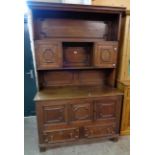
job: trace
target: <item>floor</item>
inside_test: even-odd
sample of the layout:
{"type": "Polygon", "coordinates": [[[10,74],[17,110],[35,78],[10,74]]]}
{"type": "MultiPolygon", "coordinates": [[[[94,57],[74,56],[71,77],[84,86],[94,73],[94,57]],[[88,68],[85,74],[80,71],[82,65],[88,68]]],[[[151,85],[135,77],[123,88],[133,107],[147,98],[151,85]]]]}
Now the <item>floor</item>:
{"type": "Polygon", "coordinates": [[[125,136],[121,137],[120,138],[118,142],[107,141],[103,141],[101,142],[88,144],[78,145],[69,146],[51,149],[49,149],[45,152],[40,153],[38,147],[37,127],[36,122],[36,117],[26,117],[28,118],[24,118],[25,128],[24,140],[25,139],[24,155],[130,155],[130,138],[129,136],[125,136]]]}

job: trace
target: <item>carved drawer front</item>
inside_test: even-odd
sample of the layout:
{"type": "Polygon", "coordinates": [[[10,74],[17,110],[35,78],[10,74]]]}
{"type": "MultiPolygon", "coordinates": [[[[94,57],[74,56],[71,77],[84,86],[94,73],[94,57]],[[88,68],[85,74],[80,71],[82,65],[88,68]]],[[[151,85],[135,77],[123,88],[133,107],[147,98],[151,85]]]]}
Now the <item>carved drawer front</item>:
{"type": "Polygon", "coordinates": [[[48,124],[63,123],[67,123],[67,109],[66,105],[54,105],[52,106],[44,106],[43,108],[44,124],[48,124]]]}
{"type": "Polygon", "coordinates": [[[96,100],[94,106],[94,114],[95,120],[100,120],[108,118],[111,118],[115,117],[116,113],[116,102],[118,101],[112,100],[96,100]]]}
{"type": "Polygon", "coordinates": [[[88,138],[103,137],[115,134],[115,124],[110,124],[112,125],[103,125],[89,126],[84,127],[84,137],[88,138]]]}
{"type": "Polygon", "coordinates": [[[61,67],[62,65],[62,57],[61,44],[58,42],[42,41],[43,42],[39,41],[41,42],[37,42],[35,47],[36,47],[35,53],[36,51],[36,57],[37,65],[38,69],[46,69],[61,67]]]}
{"type": "Polygon", "coordinates": [[[81,102],[82,101],[78,102],[77,104],[77,102],[73,104],[70,105],[70,111],[71,117],[70,117],[72,122],[81,121],[91,121],[93,116],[93,113],[92,104],[88,102],[89,103],[85,102],[81,102]]]}
{"type": "Polygon", "coordinates": [[[77,128],[72,128],[70,129],[65,129],[52,131],[44,132],[43,137],[44,135],[44,142],[47,143],[55,143],[60,142],[73,141],[78,139],[79,137],[79,129],[77,128]]]}
{"type": "Polygon", "coordinates": [[[101,43],[97,43],[95,44],[94,59],[94,65],[100,67],[110,67],[114,68],[116,67],[117,53],[117,45],[106,45],[101,43]]]}

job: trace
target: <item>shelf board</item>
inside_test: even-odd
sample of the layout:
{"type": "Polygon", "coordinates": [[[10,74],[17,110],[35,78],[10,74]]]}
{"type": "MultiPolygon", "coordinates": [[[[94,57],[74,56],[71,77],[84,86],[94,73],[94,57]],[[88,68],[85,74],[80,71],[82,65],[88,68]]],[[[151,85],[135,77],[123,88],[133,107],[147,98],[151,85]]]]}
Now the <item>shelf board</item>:
{"type": "Polygon", "coordinates": [[[110,44],[108,43],[113,44],[118,44],[118,40],[113,40],[115,41],[109,40],[105,40],[102,38],[85,38],[71,37],[65,38],[67,37],[60,37],[62,38],[58,37],[54,37],[56,38],[51,38],[37,39],[36,38],[35,43],[42,41],[52,41],[67,42],[91,42],[89,43],[96,42],[101,42],[105,44],[110,44]]]}
{"type": "Polygon", "coordinates": [[[96,97],[110,96],[119,95],[123,95],[123,92],[115,88],[98,86],[65,86],[60,86],[58,87],[51,87],[45,88],[39,91],[36,95],[34,99],[36,101],[57,100],[56,99],[64,100],[67,99],[87,98],[96,97]]]}
{"type": "Polygon", "coordinates": [[[117,67],[104,67],[106,68],[102,67],[91,67],[87,66],[89,67],[85,66],[87,67],[71,67],[57,68],[51,68],[41,69],[37,69],[38,71],[45,70],[52,70],[50,71],[55,70],[81,70],[84,69],[82,70],[89,69],[87,70],[96,69],[111,69],[109,68],[113,69],[117,67]]]}

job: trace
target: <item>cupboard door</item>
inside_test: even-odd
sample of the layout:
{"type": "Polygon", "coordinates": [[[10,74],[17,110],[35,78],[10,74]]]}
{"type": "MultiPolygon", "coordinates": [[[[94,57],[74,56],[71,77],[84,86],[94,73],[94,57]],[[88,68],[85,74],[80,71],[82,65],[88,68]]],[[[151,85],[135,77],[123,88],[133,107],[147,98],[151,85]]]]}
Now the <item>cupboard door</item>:
{"type": "Polygon", "coordinates": [[[116,116],[116,102],[117,100],[106,99],[102,99],[100,100],[96,100],[94,106],[94,114],[95,120],[101,120],[109,118],[115,118],[116,116]]]}
{"type": "Polygon", "coordinates": [[[79,129],[77,128],[71,128],[67,129],[63,129],[50,131],[45,131],[43,134],[44,138],[44,142],[47,143],[55,143],[64,142],[77,140],[79,137],[79,129]]]}
{"type": "Polygon", "coordinates": [[[47,106],[43,106],[43,111],[44,125],[48,125],[63,124],[67,124],[68,120],[67,115],[67,107],[64,103],[64,105],[57,105],[47,106]]]}
{"type": "Polygon", "coordinates": [[[62,57],[61,44],[58,42],[43,41],[40,41],[36,42],[36,51],[35,49],[36,54],[37,68],[40,69],[46,69],[57,68],[62,66],[62,57]]]}
{"type": "Polygon", "coordinates": [[[110,124],[112,125],[99,125],[85,126],[84,129],[84,137],[87,138],[89,138],[102,137],[109,136],[115,134],[115,124],[110,124]]]}
{"type": "Polygon", "coordinates": [[[107,44],[101,43],[97,43],[95,44],[94,57],[94,65],[98,67],[116,68],[114,67],[116,67],[117,57],[117,45],[107,44]]]}
{"type": "Polygon", "coordinates": [[[70,107],[70,113],[71,117],[70,115],[71,121],[72,123],[76,122],[91,121],[93,118],[93,114],[92,103],[87,101],[82,101],[84,102],[79,101],[75,101],[75,103],[71,104],[70,107]]]}

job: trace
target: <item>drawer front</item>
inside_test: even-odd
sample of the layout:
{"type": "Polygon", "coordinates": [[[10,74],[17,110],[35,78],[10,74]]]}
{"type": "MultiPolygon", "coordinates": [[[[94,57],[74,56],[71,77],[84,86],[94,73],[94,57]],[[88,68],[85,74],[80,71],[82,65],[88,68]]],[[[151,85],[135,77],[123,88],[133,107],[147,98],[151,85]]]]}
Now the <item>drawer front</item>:
{"type": "Polygon", "coordinates": [[[79,139],[79,129],[77,128],[72,128],[68,129],[57,130],[53,131],[55,130],[52,131],[44,132],[43,137],[44,135],[44,142],[47,143],[55,143],[59,142],[57,143],[61,142],[72,141],[79,139]]]}
{"type": "Polygon", "coordinates": [[[109,99],[101,99],[99,100],[95,100],[94,103],[94,116],[95,118],[93,119],[97,120],[100,120],[110,118],[115,118],[116,116],[116,112],[117,100],[109,99]]]}
{"type": "Polygon", "coordinates": [[[62,65],[62,57],[61,44],[58,42],[43,41],[41,42],[42,41],[35,43],[36,51],[35,49],[36,54],[37,68],[40,69],[46,69],[61,67],[62,65]]]}
{"type": "Polygon", "coordinates": [[[69,67],[69,66],[73,67],[80,66],[85,66],[89,65],[89,52],[87,48],[81,47],[68,47],[64,48],[64,66],[69,67]]]}
{"type": "Polygon", "coordinates": [[[110,67],[114,68],[116,67],[117,53],[117,45],[106,45],[101,43],[97,43],[95,44],[94,59],[94,65],[100,67],[110,67]]]}
{"type": "Polygon", "coordinates": [[[50,125],[54,124],[52,125],[59,124],[67,124],[67,119],[68,121],[67,115],[68,117],[67,110],[67,106],[64,104],[60,105],[56,105],[48,106],[43,106],[43,111],[44,125],[50,124],[50,125]]]}
{"type": "Polygon", "coordinates": [[[70,115],[71,121],[72,123],[76,122],[91,121],[93,117],[93,110],[92,103],[88,101],[83,102],[79,101],[75,101],[75,103],[70,105],[70,115]]]}
{"type": "Polygon", "coordinates": [[[109,136],[115,134],[115,124],[112,124],[108,125],[98,125],[92,126],[94,125],[90,126],[85,126],[84,129],[84,137],[87,138],[89,138],[102,137],[109,136]]]}

